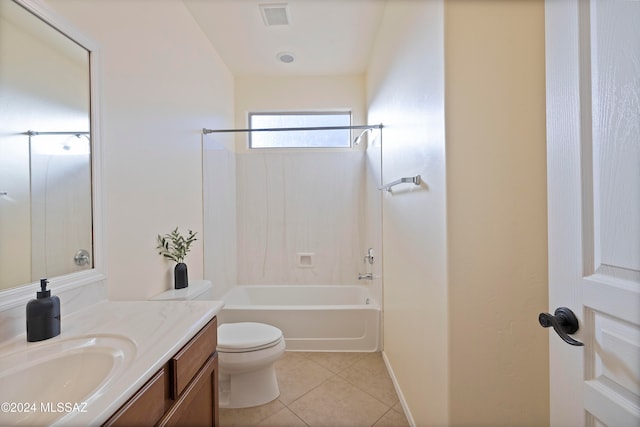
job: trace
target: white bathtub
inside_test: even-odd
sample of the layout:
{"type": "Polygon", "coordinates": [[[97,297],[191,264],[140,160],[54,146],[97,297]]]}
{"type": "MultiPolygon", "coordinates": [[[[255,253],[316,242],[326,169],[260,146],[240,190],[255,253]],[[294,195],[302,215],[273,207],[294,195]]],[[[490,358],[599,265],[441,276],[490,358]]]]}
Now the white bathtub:
{"type": "Polygon", "coordinates": [[[380,332],[381,312],[379,303],[372,297],[367,287],[356,285],[245,285],[233,287],[222,298],[226,304],[219,315],[219,323],[227,323],[249,321],[271,324],[282,330],[286,341],[287,350],[300,351],[346,351],[371,352],[380,350],[380,332]]]}

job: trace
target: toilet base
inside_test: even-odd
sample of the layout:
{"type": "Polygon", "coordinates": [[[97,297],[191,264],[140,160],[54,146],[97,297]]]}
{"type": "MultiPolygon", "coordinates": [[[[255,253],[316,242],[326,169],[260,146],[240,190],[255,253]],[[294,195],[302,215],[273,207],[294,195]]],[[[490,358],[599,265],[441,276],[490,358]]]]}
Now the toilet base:
{"type": "Polygon", "coordinates": [[[276,399],[280,395],[275,369],[272,364],[258,370],[240,374],[236,373],[231,375],[225,373],[221,370],[219,377],[219,408],[244,408],[263,405],[276,399]]]}

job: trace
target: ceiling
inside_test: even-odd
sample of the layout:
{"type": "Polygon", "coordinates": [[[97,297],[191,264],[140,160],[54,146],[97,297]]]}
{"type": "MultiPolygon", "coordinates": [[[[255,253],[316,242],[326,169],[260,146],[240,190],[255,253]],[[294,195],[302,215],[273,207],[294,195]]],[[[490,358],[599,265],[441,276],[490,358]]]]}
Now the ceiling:
{"type": "Polygon", "coordinates": [[[252,75],[347,75],[360,74],[366,71],[369,57],[382,16],[385,4],[385,0],[182,0],[186,6],[231,71],[235,76],[252,75]],[[270,6],[287,5],[289,25],[266,25],[260,7],[263,3],[270,6]],[[294,62],[282,63],[277,56],[282,52],[293,54],[294,62]]]}

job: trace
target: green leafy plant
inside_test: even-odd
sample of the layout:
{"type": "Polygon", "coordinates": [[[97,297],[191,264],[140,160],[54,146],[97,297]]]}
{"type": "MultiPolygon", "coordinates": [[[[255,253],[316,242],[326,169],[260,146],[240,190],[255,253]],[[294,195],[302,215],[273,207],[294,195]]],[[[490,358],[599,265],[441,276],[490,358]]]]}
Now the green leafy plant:
{"type": "Polygon", "coordinates": [[[178,263],[182,263],[187,254],[188,253],[193,242],[197,240],[195,236],[197,233],[189,229],[186,237],[181,234],[176,227],[171,233],[157,236],[157,249],[159,250],[159,254],[178,263]]]}

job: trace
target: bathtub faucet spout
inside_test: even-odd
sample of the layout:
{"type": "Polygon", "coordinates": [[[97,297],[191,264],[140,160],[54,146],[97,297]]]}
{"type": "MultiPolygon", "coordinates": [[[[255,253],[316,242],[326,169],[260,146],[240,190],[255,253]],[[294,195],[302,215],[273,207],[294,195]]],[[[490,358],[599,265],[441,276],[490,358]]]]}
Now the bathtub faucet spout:
{"type": "Polygon", "coordinates": [[[373,280],[373,278],[374,278],[372,273],[359,273],[358,276],[358,280],[373,280]]]}

